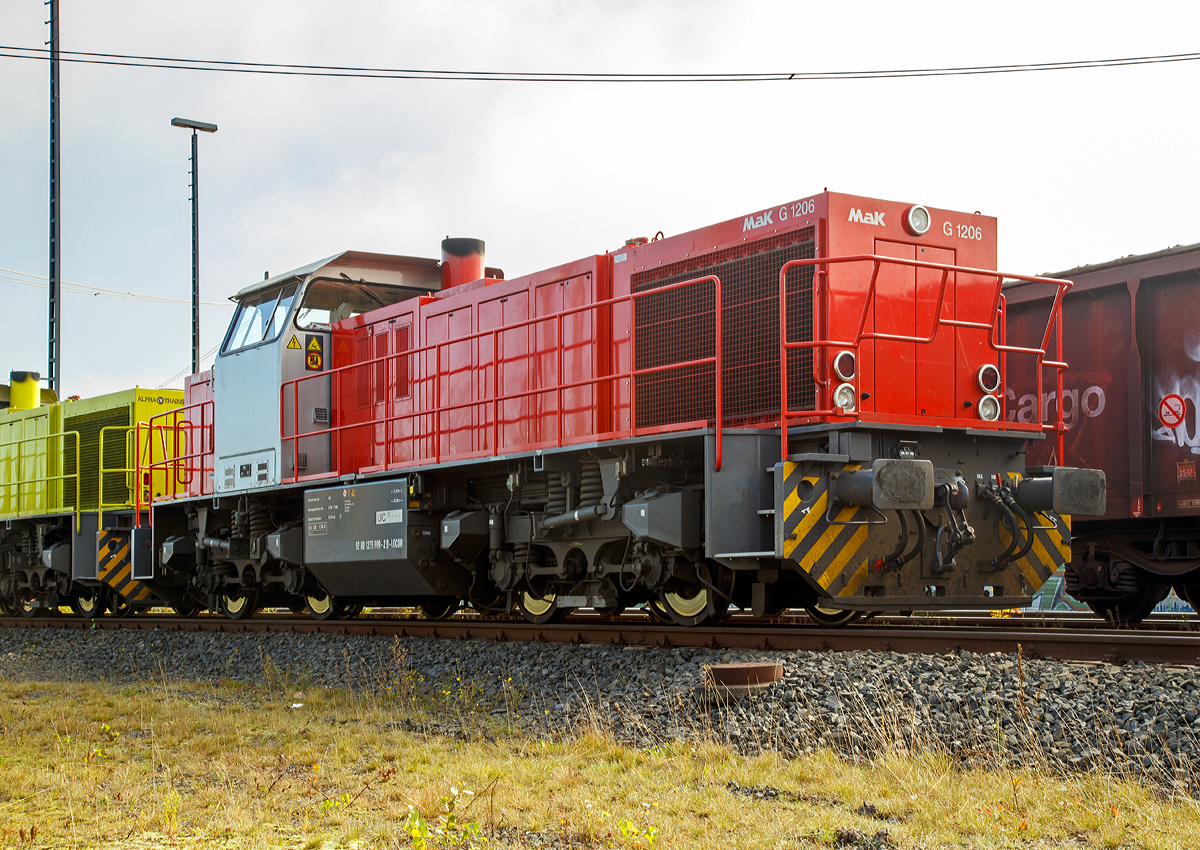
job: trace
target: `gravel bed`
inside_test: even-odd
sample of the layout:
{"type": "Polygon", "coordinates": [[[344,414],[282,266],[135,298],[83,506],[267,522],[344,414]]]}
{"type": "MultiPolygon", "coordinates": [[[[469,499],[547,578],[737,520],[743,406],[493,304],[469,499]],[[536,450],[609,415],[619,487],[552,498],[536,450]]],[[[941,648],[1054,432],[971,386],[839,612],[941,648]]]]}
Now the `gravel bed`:
{"type": "Polygon", "coordinates": [[[1116,666],[1022,659],[1004,654],[907,655],[869,652],[737,651],[624,647],[281,633],[244,634],[0,629],[0,678],[34,681],[234,681],[270,686],[289,702],[295,690],[317,687],[350,687],[419,706],[417,713],[398,712],[397,726],[441,734],[490,737],[506,730],[551,737],[597,726],[636,746],[651,747],[673,740],[717,739],[748,753],[771,750],[794,756],[825,746],[854,761],[894,748],[938,748],[951,754],[965,767],[1003,763],[1137,776],[1186,794],[1200,793],[1200,669],[1140,664],[1116,666]],[[784,680],[740,701],[724,699],[700,688],[706,664],[763,660],[783,662],[784,680]]]}

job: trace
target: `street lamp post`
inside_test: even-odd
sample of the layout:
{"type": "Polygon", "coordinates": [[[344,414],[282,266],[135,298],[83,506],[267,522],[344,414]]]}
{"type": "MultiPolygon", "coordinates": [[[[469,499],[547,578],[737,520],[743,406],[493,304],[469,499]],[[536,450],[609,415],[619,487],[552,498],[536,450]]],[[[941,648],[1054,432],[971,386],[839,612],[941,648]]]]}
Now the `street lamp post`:
{"type": "Polygon", "coordinates": [[[177,117],[171,120],[171,125],[191,129],[191,196],[192,230],[192,359],[191,367],[192,374],[199,372],[200,364],[199,305],[199,261],[198,238],[198,154],[197,131],[214,133],[218,130],[217,125],[177,117]]]}

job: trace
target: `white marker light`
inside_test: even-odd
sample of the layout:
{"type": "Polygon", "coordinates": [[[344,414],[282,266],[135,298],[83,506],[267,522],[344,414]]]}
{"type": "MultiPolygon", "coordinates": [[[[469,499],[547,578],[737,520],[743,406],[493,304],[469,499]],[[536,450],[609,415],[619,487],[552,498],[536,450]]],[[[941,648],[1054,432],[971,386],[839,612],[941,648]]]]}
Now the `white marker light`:
{"type": "Polygon", "coordinates": [[[837,353],[833,360],[833,369],[838,378],[843,382],[850,381],[854,378],[855,372],[855,356],[853,352],[849,350],[844,350],[837,353]]]}
{"type": "Polygon", "coordinates": [[[853,385],[849,383],[841,383],[835,390],[833,396],[833,402],[835,407],[839,407],[848,412],[853,412],[855,408],[856,398],[855,390],[853,385]]]}
{"type": "Polygon", "coordinates": [[[977,408],[980,418],[988,422],[993,422],[998,420],[1000,415],[1000,403],[993,395],[984,395],[978,403],[977,408]]]}
{"type": "Polygon", "coordinates": [[[904,224],[905,228],[911,235],[920,236],[927,232],[931,223],[931,216],[927,209],[921,205],[914,205],[908,209],[904,217],[904,224]]]}
{"type": "Polygon", "coordinates": [[[991,394],[998,392],[1001,387],[1001,377],[999,369],[993,364],[988,363],[981,366],[977,374],[977,382],[981,390],[986,393],[991,394]]]}

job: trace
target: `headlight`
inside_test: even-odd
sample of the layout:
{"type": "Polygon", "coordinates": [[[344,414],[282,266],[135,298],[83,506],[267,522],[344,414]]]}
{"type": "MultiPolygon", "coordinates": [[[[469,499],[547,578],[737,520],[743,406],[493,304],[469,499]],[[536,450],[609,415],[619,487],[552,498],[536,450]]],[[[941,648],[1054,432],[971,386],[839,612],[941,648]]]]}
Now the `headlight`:
{"type": "Polygon", "coordinates": [[[837,353],[833,360],[833,369],[839,380],[845,382],[853,380],[855,373],[855,356],[853,352],[849,350],[844,350],[837,353]]]}
{"type": "Polygon", "coordinates": [[[982,365],[977,374],[977,382],[980,389],[984,392],[990,394],[998,392],[1001,386],[1001,377],[999,369],[993,364],[989,364],[982,365]]]}
{"type": "Polygon", "coordinates": [[[843,409],[847,412],[851,412],[855,410],[856,394],[855,389],[853,385],[849,383],[841,383],[835,390],[833,396],[833,402],[835,407],[839,407],[843,409]]]}
{"type": "Polygon", "coordinates": [[[998,420],[1000,413],[1000,403],[993,395],[985,395],[979,401],[977,407],[979,415],[984,421],[991,422],[998,420]]]}
{"type": "Polygon", "coordinates": [[[927,209],[921,205],[914,205],[908,209],[904,218],[904,224],[905,228],[911,235],[920,236],[927,232],[931,223],[931,216],[927,209]]]}

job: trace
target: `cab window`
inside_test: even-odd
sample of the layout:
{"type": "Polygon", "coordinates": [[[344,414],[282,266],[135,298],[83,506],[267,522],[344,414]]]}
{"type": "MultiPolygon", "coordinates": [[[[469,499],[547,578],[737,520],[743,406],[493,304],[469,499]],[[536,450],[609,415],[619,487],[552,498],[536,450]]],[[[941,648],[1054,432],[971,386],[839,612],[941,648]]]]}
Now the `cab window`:
{"type": "Polygon", "coordinates": [[[415,295],[421,291],[407,288],[341,280],[319,279],[312,282],[306,290],[295,318],[296,326],[302,330],[329,330],[331,323],[399,302],[415,295]]]}
{"type": "Polygon", "coordinates": [[[248,297],[239,303],[231,324],[231,328],[221,352],[226,354],[277,338],[282,330],[296,292],[295,283],[284,287],[268,290],[248,297]]]}

